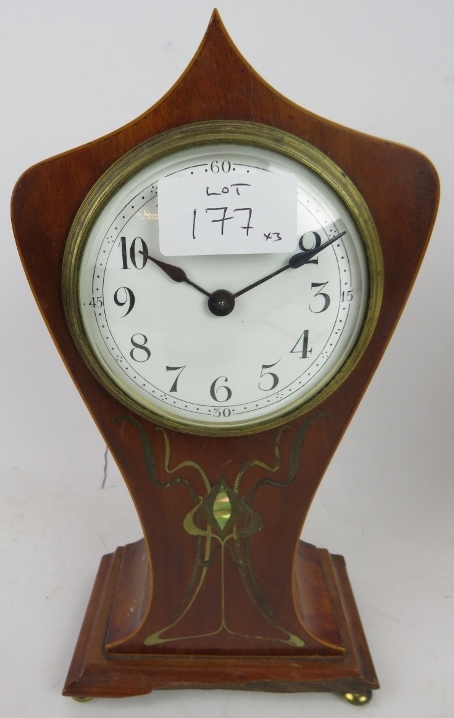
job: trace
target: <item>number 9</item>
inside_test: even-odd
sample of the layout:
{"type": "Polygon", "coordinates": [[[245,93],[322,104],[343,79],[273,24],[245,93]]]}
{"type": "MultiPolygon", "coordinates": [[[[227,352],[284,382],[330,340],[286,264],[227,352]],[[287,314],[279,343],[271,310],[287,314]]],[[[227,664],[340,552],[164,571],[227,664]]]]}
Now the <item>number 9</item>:
{"type": "Polygon", "coordinates": [[[121,287],[117,289],[114,295],[114,302],[119,306],[124,306],[127,304],[129,304],[128,308],[126,312],[123,317],[127,316],[132,310],[134,306],[135,302],[135,296],[131,289],[127,287],[121,287]],[[123,291],[124,293],[124,302],[119,297],[119,293],[123,291]]]}

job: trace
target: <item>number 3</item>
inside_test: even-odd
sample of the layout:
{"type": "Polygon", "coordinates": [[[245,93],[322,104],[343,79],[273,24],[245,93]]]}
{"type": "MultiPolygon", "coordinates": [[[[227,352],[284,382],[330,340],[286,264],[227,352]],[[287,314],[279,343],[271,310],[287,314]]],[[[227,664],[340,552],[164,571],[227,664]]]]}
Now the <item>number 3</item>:
{"type": "MultiPolygon", "coordinates": [[[[328,309],[331,300],[329,295],[320,290],[315,293],[314,297],[320,296],[324,299],[324,303],[321,309],[316,310],[312,309],[311,303],[309,306],[310,311],[313,313],[321,313],[328,309]]],[[[329,282],[325,282],[323,283],[311,283],[311,289],[319,287],[323,290],[329,282]]]]}

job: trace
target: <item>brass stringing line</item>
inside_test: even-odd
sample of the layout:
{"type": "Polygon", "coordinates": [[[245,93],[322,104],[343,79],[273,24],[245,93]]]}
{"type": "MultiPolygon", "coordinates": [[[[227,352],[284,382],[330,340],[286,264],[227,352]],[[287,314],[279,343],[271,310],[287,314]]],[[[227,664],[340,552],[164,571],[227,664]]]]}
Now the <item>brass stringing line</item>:
{"type": "MultiPolygon", "coordinates": [[[[244,638],[250,638],[260,640],[270,640],[292,645],[303,645],[303,642],[281,626],[277,622],[269,621],[277,628],[288,635],[289,639],[285,640],[274,637],[258,636],[250,634],[242,634],[229,628],[226,623],[225,582],[225,549],[230,547],[226,544],[231,538],[235,541],[237,537],[235,529],[223,539],[212,533],[212,529],[209,525],[206,532],[194,525],[194,529],[189,532],[195,536],[199,530],[206,538],[206,543],[204,560],[208,565],[203,568],[199,583],[189,602],[180,616],[169,625],[148,637],[145,641],[146,645],[152,645],[180,640],[184,640],[214,636],[225,630],[232,635],[244,638]],[[165,639],[160,636],[180,622],[194,603],[203,585],[210,563],[211,539],[218,539],[221,550],[221,619],[219,627],[213,632],[183,636],[165,639]]],[[[263,613],[263,607],[258,604],[251,592],[246,579],[239,575],[251,601],[268,620],[271,620],[263,613]]],[[[202,503],[202,497],[199,504],[187,515],[192,517],[199,509],[202,503]]],[[[185,520],[185,529],[188,530],[188,520],[185,520]]],[[[252,510],[247,506],[250,518],[252,510]]],[[[248,526],[243,533],[249,534],[248,526]]],[[[245,565],[239,558],[240,564],[245,565]]],[[[236,560],[235,564],[240,569],[236,560]]]]}
{"type": "MultiPolygon", "coordinates": [[[[192,597],[179,617],[172,623],[148,637],[145,641],[145,645],[153,645],[156,643],[161,643],[174,641],[181,639],[177,638],[161,639],[159,636],[169,630],[179,623],[187,613],[196,599],[204,582],[208,568],[209,567],[203,567],[201,577],[192,597]],[[156,641],[146,642],[155,637],[156,637],[156,641]]],[[[211,550],[211,545],[212,531],[210,525],[208,528],[206,538],[205,556],[203,560],[207,561],[211,550]]],[[[214,635],[222,629],[217,629],[213,634],[202,634],[198,636],[180,637],[181,638],[194,638],[201,637],[204,635],[214,635]]]]}
{"type": "Polygon", "coordinates": [[[283,431],[289,428],[288,426],[283,426],[277,434],[274,445],[274,450],[275,466],[273,467],[269,466],[260,460],[251,460],[245,463],[241,468],[235,480],[234,489],[235,493],[238,493],[240,482],[246,470],[254,466],[258,466],[267,470],[273,473],[277,472],[280,468],[280,439],[283,431]]]}
{"type": "MultiPolygon", "coordinates": [[[[181,603],[170,617],[172,623],[176,621],[180,612],[184,610],[194,588],[199,568],[204,566],[201,557],[201,551],[203,536],[197,536],[197,544],[195,558],[192,568],[190,579],[181,603]]],[[[200,507],[197,509],[201,512],[200,507]]]]}
{"type": "MultiPolygon", "coordinates": [[[[223,626],[229,634],[263,640],[271,640],[286,643],[304,645],[303,641],[284,628],[280,626],[275,615],[265,600],[258,586],[253,569],[249,551],[247,551],[247,558],[245,562],[241,557],[241,548],[235,525],[232,533],[224,539],[222,547],[222,606],[223,626]],[[243,634],[241,634],[229,629],[225,622],[225,544],[229,538],[233,538],[234,546],[235,564],[238,570],[242,584],[249,598],[264,618],[270,622],[277,629],[288,635],[288,640],[243,634]],[[248,581],[245,571],[245,565],[248,570],[252,587],[248,581]]],[[[290,427],[284,426],[277,433],[274,444],[274,455],[275,461],[274,466],[270,466],[260,460],[252,460],[245,463],[241,468],[235,480],[234,491],[238,494],[239,486],[242,478],[246,471],[253,466],[259,466],[273,473],[277,472],[280,468],[280,441],[283,431],[290,427]]],[[[247,537],[250,533],[247,528],[241,534],[246,547],[248,546],[247,537]]],[[[248,514],[248,519],[252,522],[252,509],[246,502],[246,507],[248,514]]]]}
{"type": "MultiPolygon", "coordinates": [[[[176,621],[148,637],[145,641],[145,645],[153,645],[159,643],[165,643],[180,640],[184,640],[214,636],[221,632],[223,629],[228,630],[224,622],[224,613],[225,609],[224,600],[224,573],[223,558],[221,559],[221,577],[221,622],[218,628],[212,632],[201,634],[195,634],[188,636],[182,636],[165,639],[161,639],[160,635],[178,624],[189,610],[196,598],[203,584],[209,566],[203,568],[201,578],[197,587],[189,603],[183,612],[176,621]],[[155,638],[154,642],[149,640],[155,638]]],[[[224,553],[223,549],[225,541],[220,540],[217,536],[212,534],[211,526],[208,526],[206,541],[205,558],[206,563],[209,559],[209,555],[211,550],[211,538],[218,538],[222,546],[221,553],[223,557],[224,553]]]]}
{"type": "MultiPolygon", "coordinates": [[[[197,536],[197,546],[196,557],[192,567],[191,577],[189,580],[188,586],[180,606],[176,609],[171,617],[171,621],[181,620],[195,599],[199,589],[197,589],[191,600],[191,603],[185,608],[196,579],[199,567],[202,566],[202,571],[205,572],[208,566],[202,565],[207,563],[206,558],[202,563],[200,560],[200,547],[202,536],[197,536]],[[183,609],[183,612],[177,620],[177,617],[183,609]]],[[[183,461],[171,470],[169,465],[170,461],[170,442],[166,431],[159,426],[155,429],[161,432],[163,436],[165,445],[165,450],[164,469],[167,474],[171,474],[178,470],[187,466],[194,468],[198,471],[203,480],[206,490],[209,491],[211,487],[207,477],[201,466],[192,461],[183,461]]],[[[202,573],[202,584],[205,577],[204,573],[202,573]]],[[[198,507],[200,509],[201,502],[198,507]]]]}
{"type": "MultiPolygon", "coordinates": [[[[154,466],[154,458],[149,439],[140,423],[130,417],[115,417],[114,421],[118,423],[119,421],[123,420],[127,421],[135,427],[139,434],[144,452],[147,472],[153,485],[159,488],[168,488],[178,484],[182,484],[187,487],[196,503],[195,512],[200,508],[203,498],[198,505],[196,496],[189,482],[185,479],[178,477],[173,480],[163,484],[158,481],[155,475],[154,466]]],[[[191,599],[185,609],[180,616],[173,624],[153,635],[158,637],[160,633],[170,628],[181,620],[194,602],[203,584],[206,575],[207,567],[203,567],[200,580],[191,599]]],[[[209,525],[206,534],[205,563],[209,557],[211,549],[211,541],[212,533],[211,528],[209,525]]],[[[190,589],[190,585],[195,581],[196,568],[198,552],[195,559],[193,570],[188,589],[183,599],[183,604],[176,610],[177,614],[181,607],[187,599],[190,589]]],[[[168,468],[168,461],[170,454],[169,440],[166,434],[162,429],[166,444],[166,473],[172,473],[168,468]]],[[[187,462],[188,465],[194,465],[200,472],[205,483],[210,488],[206,476],[201,468],[191,462],[187,462]]],[[[179,470],[177,466],[173,471],[179,470]]]]}
{"type": "Polygon", "coordinates": [[[294,481],[299,465],[301,451],[307,429],[312,422],[316,419],[322,417],[329,418],[329,413],[323,410],[319,410],[310,416],[298,427],[291,446],[289,468],[287,478],[282,482],[277,481],[267,477],[260,479],[255,483],[250,492],[248,498],[247,502],[250,506],[256,491],[262,485],[267,485],[276,488],[286,488],[294,481]]]}
{"type": "MultiPolygon", "coordinates": [[[[230,634],[242,638],[258,640],[269,640],[287,644],[304,646],[304,642],[282,627],[277,623],[271,622],[276,628],[287,634],[288,638],[287,640],[274,637],[260,636],[252,634],[240,633],[231,629],[227,626],[225,614],[225,542],[227,538],[234,537],[233,533],[223,541],[221,565],[221,594],[222,598],[221,609],[221,613],[222,617],[220,631],[222,628],[230,634]]],[[[251,601],[263,616],[270,621],[269,617],[265,615],[261,607],[249,593],[248,588],[241,575],[241,570],[238,565],[241,580],[251,601]]]]}
{"type": "MultiPolygon", "coordinates": [[[[276,628],[289,636],[287,640],[275,638],[270,639],[293,645],[304,645],[304,641],[290,632],[278,623],[279,621],[261,593],[256,580],[250,555],[248,550],[248,536],[254,534],[247,527],[238,534],[234,529],[234,538],[235,552],[238,557],[234,564],[237,565],[242,583],[251,601],[257,608],[264,618],[276,628]],[[241,559],[241,548],[240,537],[243,541],[245,546],[246,560],[241,559]],[[245,568],[249,571],[251,586],[247,579],[245,568]]],[[[252,522],[252,509],[248,507],[250,521],[252,522]]],[[[256,636],[253,638],[261,638],[256,636]]]]}
{"type": "MultiPolygon", "coordinates": [[[[256,491],[260,486],[265,484],[275,488],[285,488],[289,486],[295,478],[299,465],[301,451],[307,428],[313,421],[321,416],[328,416],[327,412],[317,411],[306,419],[298,428],[292,442],[288,475],[286,480],[282,483],[266,477],[258,480],[252,488],[249,495],[247,503],[252,510],[251,504],[256,491]]],[[[258,584],[253,567],[247,534],[243,538],[244,544],[245,564],[248,568],[249,576],[254,592],[258,598],[258,603],[267,607],[267,604],[258,584]]]]}
{"type": "MultiPolygon", "coordinates": [[[[251,558],[248,539],[249,533],[243,530],[240,535],[243,540],[245,559],[238,568],[243,585],[247,593],[262,615],[276,628],[281,630],[289,636],[289,643],[294,644],[295,640],[302,643],[302,641],[284,628],[280,626],[272,610],[268,605],[261,591],[256,578],[251,558]],[[244,565],[249,575],[250,587],[243,569],[244,565]]],[[[326,412],[319,411],[307,418],[298,429],[293,440],[290,455],[290,464],[287,479],[282,483],[267,478],[259,479],[251,490],[247,504],[250,511],[252,512],[251,504],[257,488],[264,483],[277,488],[285,488],[293,482],[298,469],[301,449],[308,426],[317,418],[321,416],[329,416],[326,412]]],[[[279,451],[280,439],[283,429],[278,432],[275,442],[276,471],[280,465],[280,458],[279,451]]],[[[248,462],[249,465],[262,465],[265,469],[272,470],[261,462],[248,462]]],[[[235,536],[235,542],[241,555],[240,538],[235,536]]],[[[244,466],[241,473],[244,473],[244,466]]]]}
{"type": "MultiPolygon", "coordinates": [[[[304,641],[279,625],[276,617],[261,593],[255,575],[250,554],[248,540],[254,521],[250,504],[257,488],[264,483],[281,488],[286,487],[294,480],[299,463],[299,457],[306,430],[313,420],[321,415],[327,415],[323,412],[316,412],[299,427],[293,440],[290,455],[290,464],[287,479],[282,483],[266,478],[258,480],[250,493],[249,500],[246,504],[248,524],[238,533],[236,527],[223,539],[212,532],[210,524],[205,532],[193,522],[193,517],[203,504],[203,497],[199,497],[199,502],[189,513],[184,522],[184,527],[187,532],[198,537],[205,536],[206,540],[204,560],[204,564],[199,582],[190,600],[186,603],[190,592],[189,586],[182,603],[176,613],[186,604],[179,617],[166,627],[148,637],[145,642],[148,645],[185,639],[213,636],[224,630],[232,635],[259,640],[269,640],[297,646],[304,646],[304,641]],[[161,635],[179,623],[190,609],[199,594],[206,577],[207,571],[212,562],[210,559],[212,538],[220,543],[221,555],[221,620],[219,628],[214,632],[176,638],[162,639],[161,635]],[[277,629],[287,635],[288,639],[273,638],[239,633],[229,628],[226,623],[225,580],[225,548],[231,550],[227,543],[232,538],[234,545],[231,558],[238,570],[241,582],[249,598],[266,620],[277,629]],[[244,543],[245,561],[242,557],[240,536],[244,543]],[[249,581],[245,569],[249,575],[249,581]]],[[[282,433],[287,427],[282,427],[277,434],[274,443],[275,466],[269,466],[260,460],[252,460],[245,463],[241,468],[235,480],[235,492],[238,496],[239,484],[247,469],[253,466],[259,466],[275,474],[280,469],[280,440],[282,433]]],[[[165,430],[157,427],[163,434],[165,443],[165,473],[172,473],[187,465],[197,469],[202,477],[208,492],[211,488],[207,476],[198,464],[191,461],[183,462],[173,469],[169,469],[170,453],[170,443],[165,430]]],[[[193,575],[196,568],[194,564],[193,575]]]]}
{"type": "MultiPolygon", "coordinates": [[[[276,618],[259,591],[258,592],[261,601],[257,601],[257,597],[253,595],[244,573],[245,562],[241,558],[241,552],[236,527],[234,527],[232,533],[225,537],[222,542],[221,555],[221,625],[219,630],[224,629],[232,635],[244,638],[250,638],[260,640],[270,640],[292,645],[304,645],[304,642],[279,624],[276,618]],[[237,567],[239,572],[241,581],[249,598],[265,619],[269,621],[276,629],[288,635],[288,639],[282,639],[274,637],[259,636],[251,634],[242,634],[231,629],[227,625],[225,611],[225,548],[231,549],[227,545],[227,541],[232,538],[238,549],[236,552],[234,548],[235,559],[234,563],[237,567]],[[266,614],[265,608],[269,611],[270,616],[266,614]]],[[[248,526],[240,532],[245,541],[247,536],[251,533],[248,526]]],[[[247,505],[248,517],[252,523],[252,509],[247,505]]],[[[253,575],[252,566],[246,563],[247,567],[253,575]]]]}
{"type": "Polygon", "coordinates": [[[211,539],[215,539],[219,542],[222,554],[225,542],[234,534],[230,534],[223,540],[212,532],[211,526],[208,525],[208,530],[206,531],[199,529],[193,520],[193,516],[199,511],[204,500],[200,496],[200,502],[194,509],[190,511],[183,524],[186,531],[192,535],[197,535],[199,542],[204,535],[206,539],[205,557],[202,563],[199,559],[199,551],[197,552],[195,561],[193,565],[192,574],[189,584],[182,602],[173,615],[171,619],[174,622],[166,628],[161,630],[160,632],[167,630],[176,624],[183,617],[194,601],[202,585],[207,570],[214,561],[215,556],[210,556],[211,552],[211,539]],[[200,566],[203,571],[200,583],[192,597],[190,603],[184,608],[188,600],[193,583],[194,584],[197,571],[200,566]],[[173,620],[183,608],[184,610],[177,620],[173,620]],[[189,519],[196,530],[191,530],[189,526],[189,519]]]}
{"type": "Polygon", "coordinates": [[[195,504],[197,504],[197,497],[189,481],[181,477],[177,477],[165,483],[161,483],[157,478],[155,472],[155,462],[149,438],[141,424],[132,417],[124,416],[116,416],[113,420],[116,424],[121,421],[125,421],[132,425],[138,432],[141,442],[144,455],[146,468],[149,479],[154,486],[160,489],[167,489],[179,484],[185,486],[189,492],[195,504]]]}
{"type": "MultiPolygon", "coordinates": [[[[287,640],[274,637],[261,636],[250,634],[242,634],[231,629],[227,626],[225,618],[225,551],[226,543],[230,538],[234,537],[234,531],[223,540],[212,534],[211,527],[209,526],[206,540],[205,559],[208,563],[211,547],[210,542],[211,538],[217,538],[221,545],[221,619],[219,627],[214,631],[206,633],[200,634],[185,635],[166,639],[159,637],[164,633],[172,628],[180,622],[194,603],[206,577],[208,566],[203,568],[201,577],[198,585],[190,601],[178,619],[164,628],[150,635],[145,641],[145,645],[153,645],[181,640],[187,640],[214,636],[224,630],[230,634],[243,638],[248,638],[258,640],[267,640],[301,647],[305,644],[302,640],[277,624],[270,621],[276,628],[287,634],[289,638],[287,640]]],[[[263,612],[262,608],[248,592],[252,602],[257,607],[264,617],[269,619],[263,612]]]]}
{"type": "Polygon", "coordinates": [[[221,557],[221,627],[228,631],[225,621],[225,545],[227,538],[222,542],[221,557]]]}
{"type": "Polygon", "coordinates": [[[168,630],[173,627],[170,625],[165,628],[160,630],[153,634],[152,634],[144,641],[145,645],[154,645],[176,641],[181,640],[190,640],[192,639],[210,637],[219,634],[222,630],[222,625],[214,631],[202,634],[197,634],[185,635],[172,638],[164,639],[159,638],[160,634],[168,630]],[[149,640],[154,639],[156,640],[149,640]]]}
{"type": "MultiPolygon", "coordinates": [[[[219,543],[214,546],[210,556],[206,561],[202,561],[200,562],[200,566],[209,567],[213,564],[219,551],[222,549],[222,543],[219,539],[219,537],[217,537],[219,541],[219,543]]],[[[211,537],[213,538],[216,536],[214,535],[211,537]]]]}
{"type": "Polygon", "coordinates": [[[255,604],[263,615],[269,620],[271,616],[271,619],[278,620],[268,605],[264,600],[264,606],[262,606],[260,601],[257,600],[257,596],[255,596],[246,576],[245,567],[247,565],[247,561],[242,559],[241,552],[241,547],[238,535],[234,535],[234,542],[236,563],[239,572],[241,581],[251,602],[255,604]],[[265,616],[265,609],[270,614],[265,616]]]}
{"type": "MultiPolygon", "coordinates": [[[[224,582],[224,546],[226,541],[234,535],[230,533],[224,540],[212,533],[212,529],[209,524],[207,531],[202,533],[206,539],[206,543],[204,561],[207,565],[203,566],[200,580],[190,600],[179,617],[167,626],[148,637],[145,641],[145,645],[152,645],[184,639],[206,637],[218,634],[224,627],[227,631],[224,620],[225,610],[224,593],[225,589],[224,582]],[[217,630],[211,633],[200,634],[189,636],[182,636],[174,638],[165,639],[161,639],[160,635],[171,629],[181,621],[193,604],[204,583],[207,571],[210,565],[211,539],[217,539],[221,546],[221,552],[222,556],[221,561],[222,570],[221,597],[221,624],[217,630]],[[155,638],[155,640],[149,640],[155,638]]],[[[201,506],[203,499],[201,498],[200,503],[189,514],[194,514],[201,506]]],[[[181,605],[174,614],[181,610],[181,605]]],[[[191,535],[196,535],[193,531],[191,535]]],[[[183,602],[187,600],[185,596],[183,602]]]]}
{"type": "Polygon", "coordinates": [[[170,474],[174,473],[180,469],[186,467],[190,467],[194,468],[198,471],[204,482],[207,493],[211,488],[210,484],[207,476],[201,467],[196,463],[192,461],[188,460],[182,462],[175,467],[170,469],[169,465],[170,459],[170,443],[166,431],[161,427],[156,427],[156,430],[161,432],[164,438],[165,444],[165,466],[164,466],[166,473],[170,474]]]}
{"type": "MultiPolygon", "coordinates": [[[[270,639],[262,636],[251,636],[235,632],[227,627],[225,617],[225,548],[227,541],[236,537],[235,529],[223,539],[213,533],[209,523],[206,531],[197,528],[191,517],[200,509],[203,502],[203,496],[196,501],[194,491],[188,481],[180,477],[166,483],[159,482],[155,476],[154,463],[154,458],[149,439],[140,423],[130,417],[114,417],[117,423],[124,420],[136,428],[140,438],[145,457],[147,472],[153,485],[159,488],[169,488],[178,484],[184,484],[190,492],[196,503],[195,507],[190,511],[189,516],[196,530],[191,532],[185,524],[185,529],[191,534],[198,537],[205,536],[205,552],[200,579],[189,601],[191,584],[195,581],[197,569],[199,550],[197,552],[189,585],[182,602],[173,615],[182,610],[181,614],[167,626],[152,634],[145,639],[145,645],[154,645],[184,639],[208,637],[220,633],[223,629],[233,635],[261,640],[270,640],[287,643],[293,643],[291,634],[281,629],[291,637],[289,641],[274,638],[270,639]],[[216,539],[219,543],[221,548],[221,622],[219,628],[215,632],[165,639],[160,636],[180,622],[188,612],[197,598],[204,583],[210,563],[212,539],[216,539]]],[[[192,466],[198,470],[208,490],[212,489],[202,468],[194,462],[189,461],[183,462],[173,469],[169,469],[170,445],[166,432],[158,427],[162,431],[165,442],[165,467],[166,473],[172,473],[185,466],[192,466]]],[[[282,430],[281,429],[275,442],[276,467],[269,467],[262,462],[258,461],[249,462],[243,466],[237,479],[236,487],[248,466],[259,465],[270,471],[277,471],[279,467],[279,441],[282,430]]],[[[241,574],[242,566],[238,566],[240,578],[250,598],[262,614],[262,608],[250,593],[246,580],[241,574]]],[[[248,505],[248,512],[252,511],[248,505]]]]}

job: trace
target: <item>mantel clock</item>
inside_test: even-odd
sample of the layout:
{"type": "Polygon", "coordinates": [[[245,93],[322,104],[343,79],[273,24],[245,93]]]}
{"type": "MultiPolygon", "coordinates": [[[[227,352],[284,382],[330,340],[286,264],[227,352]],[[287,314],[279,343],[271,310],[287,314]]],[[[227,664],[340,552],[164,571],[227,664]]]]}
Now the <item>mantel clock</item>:
{"type": "Polygon", "coordinates": [[[145,537],[102,558],[63,694],[79,698],[144,694],[158,688],[198,687],[282,691],[330,691],[345,695],[352,703],[365,704],[378,684],[342,558],[299,540],[302,524],[322,476],[382,354],[414,281],[434,220],[438,196],[437,176],[429,161],[415,151],[348,130],[295,106],[268,87],[238,54],[215,11],[197,55],[173,89],[143,116],[108,136],[30,168],[18,181],[12,201],[13,226],[27,275],[48,326],[66,364],[125,479],[140,516],[145,537]]]}

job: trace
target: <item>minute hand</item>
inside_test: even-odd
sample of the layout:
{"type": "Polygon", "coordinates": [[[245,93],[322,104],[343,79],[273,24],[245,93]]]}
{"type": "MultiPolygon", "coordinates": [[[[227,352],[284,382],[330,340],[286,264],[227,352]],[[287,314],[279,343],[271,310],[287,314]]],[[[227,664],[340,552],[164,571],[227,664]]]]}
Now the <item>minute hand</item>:
{"type": "Polygon", "coordinates": [[[328,246],[346,234],[345,231],[331,238],[321,245],[312,249],[299,252],[291,257],[285,266],[246,287],[233,295],[236,298],[241,295],[256,287],[290,268],[295,269],[300,267],[309,262],[311,259],[328,246]]]}

